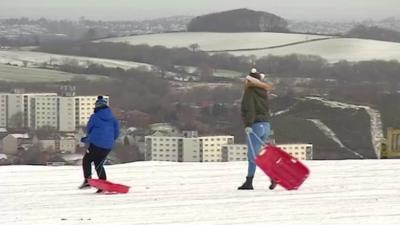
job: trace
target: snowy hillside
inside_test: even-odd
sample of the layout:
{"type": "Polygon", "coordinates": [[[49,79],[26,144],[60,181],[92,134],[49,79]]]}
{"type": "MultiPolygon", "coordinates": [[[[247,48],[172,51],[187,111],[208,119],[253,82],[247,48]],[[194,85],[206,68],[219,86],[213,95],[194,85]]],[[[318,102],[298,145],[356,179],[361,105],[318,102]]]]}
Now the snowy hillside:
{"type": "Polygon", "coordinates": [[[13,65],[22,66],[26,63],[28,67],[38,67],[42,64],[55,65],[61,65],[67,63],[71,63],[71,61],[75,61],[81,66],[87,66],[92,63],[100,64],[106,67],[113,68],[119,67],[125,69],[129,69],[134,68],[138,69],[151,70],[151,65],[143,63],[127,61],[120,60],[106,59],[90,57],[75,56],[67,55],[62,55],[46,53],[29,51],[7,50],[0,50],[0,64],[9,64],[13,65]]]}
{"type": "Polygon", "coordinates": [[[110,180],[121,182],[132,186],[132,191],[124,195],[114,195],[94,194],[94,190],[78,190],[77,186],[81,183],[81,167],[0,166],[1,183],[0,188],[0,225],[55,225],[94,224],[98,225],[169,224],[198,224],[202,225],[215,224],[322,225],[384,224],[389,225],[398,225],[400,220],[400,181],[398,173],[400,166],[400,160],[369,160],[349,161],[306,161],[311,170],[311,176],[299,191],[286,191],[279,187],[273,191],[268,190],[268,179],[258,171],[256,175],[254,191],[237,191],[236,187],[243,182],[246,169],[246,162],[220,163],[188,163],[142,162],[106,167],[110,180]]]}

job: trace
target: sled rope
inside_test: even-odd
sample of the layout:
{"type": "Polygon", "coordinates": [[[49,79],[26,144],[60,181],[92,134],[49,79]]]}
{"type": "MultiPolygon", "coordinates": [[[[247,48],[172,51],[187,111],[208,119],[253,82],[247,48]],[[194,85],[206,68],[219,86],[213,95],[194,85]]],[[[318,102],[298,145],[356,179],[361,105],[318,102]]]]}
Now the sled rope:
{"type": "Polygon", "coordinates": [[[258,141],[262,144],[262,146],[266,144],[263,140],[261,140],[254,132],[245,133],[247,134],[247,137],[249,142],[250,150],[252,154],[250,155],[252,155],[252,159],[248,159],[250,160],[254,163],[255,163],[256,155],[251,139],[250,134],[254,134],[252,135],[255,136],[258,141]]]}

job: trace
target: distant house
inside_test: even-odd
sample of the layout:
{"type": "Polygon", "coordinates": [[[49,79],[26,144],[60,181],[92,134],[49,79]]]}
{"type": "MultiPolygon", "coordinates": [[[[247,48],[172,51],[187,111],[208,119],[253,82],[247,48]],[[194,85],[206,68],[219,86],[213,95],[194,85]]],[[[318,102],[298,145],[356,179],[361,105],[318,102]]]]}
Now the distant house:
{"type": "Polygon", "coordinates": [[[0,133],[0,152],[3,152],[3,141],[2,143],[3,138],[7,136],[9,134],[7,133],[0,133]]]}
{"type": "Polygon", "coordinates": [[[65,164],[72,165],[82,165],[83,154],[63,154],[61,155],[62,159],[67,163],[65,164]]]}
{"type": "Polygon", "coordinates": [[[64,137],[64,138],[59,139],[57,143],[56,141],[57,147],[57,149],[62,153],[75,153],[76,151],[76,140],[73,138],[64,137]]]}
{"type": "Polygon", "coordinates": [[[31,139],[28,134],[9,134],[2,139],[2,143],[3,153],[5,154],[9,154],[13,155],[17,154],[18,150],[21,147],[27,144],[31,144],[31,139]]]}
{"type": "Polygon", "coordinates": [[[7,155],[3,154],[0,154],[0,165],[7,165],[11,163],[9,161],[7,155]]]}
{"type": "Polygon", "coordinates": [[[74,136],[62,136],[58,135],[46,136],[38,137],[36,134],[33,139],[33,143],[36,144],[40,145],[40,150],[43,151],[57,153],[75,153],[76,151],[76,140],[74,136]]]}
{"type": "Polygon", "coordinates": [[[175,136],[180,135],[180,132],[178,128],[168,123],[156,123],[150,125],[150,129],[153,133],[154,136],[175,136]]]}

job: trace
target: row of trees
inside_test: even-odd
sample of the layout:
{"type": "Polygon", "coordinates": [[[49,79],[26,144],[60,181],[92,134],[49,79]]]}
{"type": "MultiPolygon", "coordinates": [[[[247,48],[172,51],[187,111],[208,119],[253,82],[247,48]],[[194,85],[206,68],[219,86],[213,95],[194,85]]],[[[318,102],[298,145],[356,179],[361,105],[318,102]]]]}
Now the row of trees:
{"type": "Polygon", "coordinates": [[[388,29],[375,26],[371,26],[359,25],[357,26],[356,26],[348,32],[345,36],[347,37],[358,38],[369,39],[385,41],[398,42],[400,42],[400,32],[398,31],[388,29]]]}

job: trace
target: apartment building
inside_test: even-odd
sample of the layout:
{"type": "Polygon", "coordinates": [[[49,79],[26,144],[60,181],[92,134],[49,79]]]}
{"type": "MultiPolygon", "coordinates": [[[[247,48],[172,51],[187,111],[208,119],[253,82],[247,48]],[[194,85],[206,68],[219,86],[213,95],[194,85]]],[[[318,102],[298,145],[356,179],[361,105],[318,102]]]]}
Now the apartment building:
{"type": "Polygon", "coordinates": [[[313,158],[313,145],[311,144],[304,144],[298,143],[300,144],[282,144],[276,145],[287,152],[294,157],[301,160],[312,160],[313,158]]]}
{"type": "MultiPolygon", "coordinates": [[[[87,126],[86,125],[90,117],[93,112],[94,105],[97,99],[97,96],[74,96],[75,106],[75,127],[83,126],[87,126]]],[[[110,101],[109,96],[103,96],[106,101],[110,104],[110,101]]]]}
{"type": "MultiPolygon", "coordinates": [[[[72,132],[77,130],[81,126],[86,126],[87,123],[93,111],[94,105],[97,99],[97,96],[76,96],[72,95],[59,96],[55,93],[0,93],[0,127],[15,127],[19,126],[37,129],[48,126],[53,127],[57,130],[63,132],[72,132]]],[[[108,95],[103,97],[108,101],[110,101],[108,95]]]]}
{"type": "Polygon", "coordinates": [[[381,153],[380,154],[382,158],[400,158],[400,129],[398,128],[394,128],[391,127],[387,128],[387,136],[386,134],[387,139],[382,141],[381,149],[381,153]]]}
{"type": "Polygon", "coordinates": [[[145,136],[145,143],[146,147],[145,158],[146,161],[162,161],[179,162],[183,155],[182,148],[183,141],[181,137],[174,137],[154,136],[145,136]]]}
{"type": "Polygon", "coordinates": [[[145,136],[145,143],[146,148],[145,156],[145,160],[152,161],[160,161],[183,162],[218,162],[222,161],[222,155],[221,146],[228,144],[233,144],[234,140],[234,136],[218,136],[196,137],[163,136],[145,136]]]}
{"type": "Polygon", "coordinates": [[[223,162],[234,161],[247,161],[247,145],[239,144],[231,144],[229,145],[223,145],[222,148],[222,160],[223,162]]]}
{"type": "MultiPolygon", "coordinates": [[[[280,145],[276,145],[294,157],[301,160],[312,160],[313,158],[313,145],[311,144],[278,144],[280,145]]],[[[241,144],[235,144],[233,145],[226,145],[222,146],[222,161],[226,162],[231,161],[247,161],[247,145],[241,144]]]]}
{"type": "Polygon", "coordinates": [[[0,127],[19,127],[17,126],[26,127],[31,127],[31,123],[34,113],[32,112],[34,104],[34,97],[39,96],[57,96],[57,93],[23,93],[23,91],[18,89],[11,93],[0,93],[0,127]]]}
{"type": "Polygon", "coordinates": [[[7,109],[6,104],[7,106],[7,99],[6,95],[0,93],[0,127],[4,127],[3,128],[7,127],[7,109]]]}
{"type": "Polygon", "coordinates": [[[208,136],[206,137],[199,137],[200,141],[200,151],[201,161],[204,162],[221,162],[222,160],[222,146],[225,145],[234,144],[234,137],[232,136],[208,136]]]}

